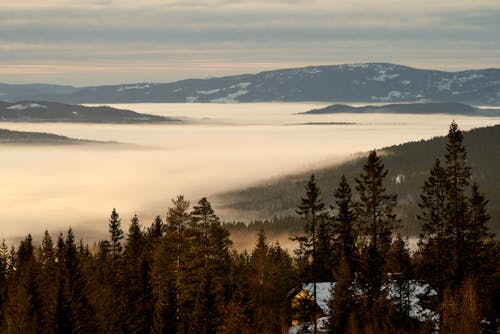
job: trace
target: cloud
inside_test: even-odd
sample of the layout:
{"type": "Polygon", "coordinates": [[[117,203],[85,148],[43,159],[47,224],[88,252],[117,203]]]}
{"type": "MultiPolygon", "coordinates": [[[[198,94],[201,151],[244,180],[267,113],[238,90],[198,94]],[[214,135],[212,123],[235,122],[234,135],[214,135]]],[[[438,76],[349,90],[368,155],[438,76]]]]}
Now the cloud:
{"type": "MultiPolygon", "coordinates": [[[[500,42],[497,37],[500,26],[498,15],[500,4],[495,1],[442,1],[435,4],[428,0],[400,2],[389,0],[380,1],[274,0],[232,0],[151,0],[147,1],[111,0],[52,0],[41,2],[32,0],[18,1],[7,0],[0,10],[0,65],[66,65],[76,61],[78,65],[97,66],[116,62],[122,65],[139,63],[162,64],[176,63],[181,68],[206,61],[210,63],[251,64],[276,63],[279,56],[284,64],[296,63],[307,64],[349,62],[362,58],[367,61],[397,59],[408,65],[418,63],[422,56],[432,59],[429,65],[434,64],[475,66],[485,61],[488,67],[499,66],[498,53],[500,42]],[[448,59],[443,59],[458,49],[463,51],[448,59]]],[[[180,70],[164,74],[166,81],[181,75],[180,70]]],[[[265,69],[257,66],[253,72],[265,69]]],[[[210,75],[227,74],[214,72],[210,75]]]]}

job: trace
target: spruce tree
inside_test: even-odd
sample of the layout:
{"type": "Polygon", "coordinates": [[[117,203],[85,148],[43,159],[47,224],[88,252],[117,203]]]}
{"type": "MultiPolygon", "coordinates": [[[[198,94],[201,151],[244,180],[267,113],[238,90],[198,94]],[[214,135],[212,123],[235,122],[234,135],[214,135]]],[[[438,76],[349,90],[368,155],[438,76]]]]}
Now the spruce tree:
{"type": "Polygon", "coordinates": [[[469,210],[466,194],[466,189],[469,184],[471,173],[471,169],[467,163],[467,157],[465,148],[463,144],[463,136],[461,131],[455,122],[452,122],[448,132],[445,158],[446,160],[446,177],[448,182],[447,187],[447,200],[448,204],[447,213],[447,226],[448,232],[452,239],[452,268],[453,276],[452,286],[457,289],[461,284],[465,275],[466,253],[465,232],[467,225],[468,210],[469,210]]]}
{"type": "Polygon", "coordinates": [[[317,323],[316,319],[317,313],[317,292],[316,290],[317,274],[320,270],[319,264],[323,261],[317,258],[317,229],[319,224],[321,224],[326,217],[325,205],[320,198],[321,192],[319,188],[316,184],[314,173],[310,178],[305,187],[305,196],[301,198],[296,212],[304,220],[304,234],[291,239],[299,242],[299,248],[294,251],[300,259],[304,259],[308,265],[306,268],[307,272],[302,274],[305,278],[313,280],[313,303],[314,305],[313,320],[314,333],[317,333],[317,323]]]}
{"type": "Polygon", "coordinates": [[[434,164],[430,171],[430,177],[424,182],[419,207],[420,211],[416,218],[422,223],[422,230],[419,241],[419,254],[422,260],[421,265],[424,271],[424,277],[431,282],[438,292],[438,299],[442,301],[445,284],[449,279],[450,257],[450,238],[447,232],[447,217],[448,204],[447,199],[448,183],[445,169],[441,165],[439,159],[436,159],[434,164]]]}
{"type": "Polygon", "coordinates": [[[113,267],[116,268],[118,265],[119,258],[121,254],[122,250],[121,240],[123,239],[123,232],[121,228],[121,220],[115,208],[113,208],[112,212],[109,219],[109,229],[111,246],[112,262],[113,267]]]}
{"type": "Polygon", "coordinates": [[[354,205],[352,199],[351,189],[344,175],[343,174],[337,188],[334,192],[334,198],[335,206],[331,206],[335,213],[332,217],[333,221],[332,237],[333,241],[333,250],[336,257],[343,260],[347,266],[350,275],[354,275],[357,269],[357,264],[359,260],[359,256],[356,244],[357,236],[357,231],[355,226],[356,218],[356,214],[354,210],[354,205]]]}
{"type": "Polygon", "coordinates": [[[388,193],[383,184],[383,182],[388,172],[385,168],[381,160],[373,150],[369,155],[366,163],[363,167],[363,173],[356,180],[359,200],[356,204],[356,212],[358,216],[360,236],[363,245],[361,262],[362,272],[361,279],[366,288],[368,300],[368,306],[372,306],[375,300],[379,299],[382,285],[385,279],[386,260],[390,249],[392,234],[397,222],[394,210],[396,203],[396,195],[388,193]]]}

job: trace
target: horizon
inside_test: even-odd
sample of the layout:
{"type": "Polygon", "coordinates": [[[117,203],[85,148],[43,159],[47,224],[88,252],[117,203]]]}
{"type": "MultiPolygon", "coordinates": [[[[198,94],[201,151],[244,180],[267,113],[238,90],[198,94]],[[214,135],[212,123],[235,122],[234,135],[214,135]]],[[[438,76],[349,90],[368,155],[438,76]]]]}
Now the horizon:
{"type": "Polygon", "coordinates": [[[165,84],[186,80],[204,80],[231,76],[246,75],[254,75],[266,72],[294,69],[297,68],[322,67],[330,67],[341,66],[356,65],[371,64],[384,63],[399,66],[408,67],[421,70],[439,71],[452,73],[464,71],[473,70],[500,69],[500,66],[496,67],[488,66],[473,68],[446,69],[438,68],[429,68],[404,64],[398,63],[392,63],[384,61],[375,61],[371,62],[344,63],[332,64],[321,64],[290,67],[286,67],[262,70],[254,72],[244,72],[232,73],[221,75],[214,74],[213,76],[203,77],[185,77],[168,81],[128,81],[104,83],[98,83],[91,85],[74,85],[69,83],[59,82],[12,82],[0,81],[0,84],[15,85],[46,85],[69,86],[76,88],[80,88],[96,86],[113,86],[127,84],[142,84],[146,83],[165,84]]]}

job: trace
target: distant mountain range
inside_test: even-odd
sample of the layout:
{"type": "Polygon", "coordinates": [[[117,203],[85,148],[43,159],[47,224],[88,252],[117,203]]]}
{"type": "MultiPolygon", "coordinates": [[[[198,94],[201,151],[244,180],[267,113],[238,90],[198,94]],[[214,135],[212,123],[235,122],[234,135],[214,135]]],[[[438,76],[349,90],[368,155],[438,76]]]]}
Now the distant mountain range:
{"type": "Polygon", "coordinates": [[[121,103],[144,102],[257,102],[280,101],[311,101],[394,102],[458,102],[476,105],[500,105],[500,69],[486,69],[451,72],[419,69],[387,63],[368,63],[362,64],[305,67],[262,72],[257,74],[248,74],[206,79],[191,79],[168,83],[142,83],[78,88],[69,86],[47,85],[14,85],[0,84],[0,99],[9,101],[26,100],[36,100],[55,101],[67,103],[121,103]]]}
{"type": "Polygon", "coordinates": [[[93,123],[153,123],[182,122],[174,118],[138,113],[129,110],[117,109],[105,106],[92,107],[79,105],[72,105],[53,102],[44,102],[23,101],[14,103],[0,102],[0,122],[60,122],[93,123]]]}
{"type": "Polygon", "coordinates": [[[76,139],[58,135],[47,133],[33,132],[29,132],[13,131],[5,129],[0,129],[0,144],[40,144],[44,145],[49,144],[49,145],[56,144],[91,144],[104,143],[104,142],[76,139]]]}
{"type": "Polygon", "coordinates": [[[435,102],[433,103],[424,103],[390,104],[379,106],[366,106],[356,107],[344,104],[335,104],[319,109],[315,109],[299,114],[324,114],[347,113],[395,113],[418,114],[455,114],[473,116],[500,116],[500,109],[491,109],[479,108],[460,103],[452,102],[435,102]]]}

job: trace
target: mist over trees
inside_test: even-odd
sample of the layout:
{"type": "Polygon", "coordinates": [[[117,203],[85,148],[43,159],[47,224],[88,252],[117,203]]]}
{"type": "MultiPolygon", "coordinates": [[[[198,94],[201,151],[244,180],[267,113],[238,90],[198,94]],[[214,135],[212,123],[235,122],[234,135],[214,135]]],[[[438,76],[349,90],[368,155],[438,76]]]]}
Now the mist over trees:
{"type": "Polygon", "coordinates": [[[315,174],[309,178],[297,203],[296,215],[250,226],[257,231],[257,241],[251,250],[233,251],[230,231],[250,229],[240,224],[222,223],[205,197],[192,204],[181,195],[172,200],[164,217],[158,216],[151,222],[142,222],[136,214],[127,221],[113,208],[107,222],[109,237],[90,245],[78,239],[71,229],[54,237],[47,230],[39,244],[34,243],[31,234],[10,249],[4,242],[0,246],[0,332],[8,333],[287,333],[293,320],[300,321],[294,332],[366,333],[496,333],[500,325],[500,243],[490,231],[491,216],[488,212],[488,200],[473,177],[461,131],[454,122],[449,129],[444,157],[429,162],[428,176],[421,188],[417,217],[422,227],[416,249],[410,251],[398,212],[397,196],[385,186],[388,172],[376,151],[370,152],[358,176],[353,181],[341,175],[336,186],[329,189],[320,189],[315,174]],[[434,316],[423,319],[416,318],[409,292],[416,283],[429,285],[435,294],[422,301],[434,316]],[[265,230],[296,226],[299,221],[303,228],[294,230],[296,247],[292,255],[278,243],[269,242],[265,230]],[[335,286],[328,304],[331,311],[328,315],[317,306],[316,284],[320,282],[333,282],[335,286]],[[297,307],[292,308],[292,300],[301,289],[303,283],[313,283],[314,292],[297,307]],[[324,326],[315,320],[326,315],[324,326]]]}

